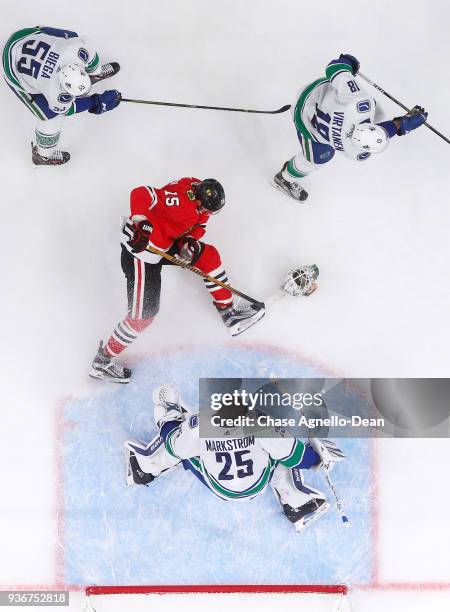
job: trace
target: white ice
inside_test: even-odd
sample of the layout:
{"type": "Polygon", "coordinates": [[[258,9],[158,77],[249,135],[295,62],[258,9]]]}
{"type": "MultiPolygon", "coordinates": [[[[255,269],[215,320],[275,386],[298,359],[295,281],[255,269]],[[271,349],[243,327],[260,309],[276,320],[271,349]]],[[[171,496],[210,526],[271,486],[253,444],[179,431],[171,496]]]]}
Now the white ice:
{"type": "MultiPolygon", "coordinates": [[[[245,291],[263,297],[271,293],[292,263],[317,263],[321,269],[320,289],[308,300],[285,300],[242,339],[251,345],[261,342],[297,351],[341,376],[448,376],[449,255],[448,145],[424,128],[395,142],[384,155],[357,166],[339,158],[304,184],[311,194],[306,204],[298,205],[271,189],[270,178],[299,147],[289,115],[263,116],[127,105],[98,118],[87,114],[67,120],[63,141],[73,158],[64,168],[32,168],[29,149],[34,119],[5,86],[0,89],[2,150],[0,191],[4,226],[0,248],[2,267],[2,427],[0,433],[0,585],[53,584],[55,579],[55,410],[61,397],[97,394],[98,386],[85,375],[100,336],[105,336],[125,312],[125,289],[119,263],[119,217],[127,213],[129,189],[140,184],[159,185],[183,175],[219,177],[226,189],[228,205],[210,224],[208,239],[220,248],[230,279],[245,291]]],[[[114,2],[2,1],[1,39],[5,42],[11,31],[38,24],[71,28],[94,38],[104,59],[121,61],[122,72],[104,88],[116,87],[130,97],[271,110],[291,101],[300,84],[321,76],[327,62],[341,52],[355,53],[361,61],[362,70],[408,105],[423,104],[430,112],[429,121],[445,134],[450,100],[448,72],[450,8],[444,0],[364,3],[359,1],[307,3],[290,0],[190,0],[114,2]]],[[[447,469],[449,442],[413,440],[380,444],[379,489],[381,494],[380,577],[384,582],[450,582],[447,469]]],[[[157,321],[130,351],[131,357],[182,346],[220,346],[230,341],[198,280],[179,270],[165,270],[161,312],[157,321]]],[[[450,590],[427,592],[363,592],[361,609],[449,610],[450,590]]],[[[378,96],[388,117],[402,113],[398,107],[378,96]]]]}

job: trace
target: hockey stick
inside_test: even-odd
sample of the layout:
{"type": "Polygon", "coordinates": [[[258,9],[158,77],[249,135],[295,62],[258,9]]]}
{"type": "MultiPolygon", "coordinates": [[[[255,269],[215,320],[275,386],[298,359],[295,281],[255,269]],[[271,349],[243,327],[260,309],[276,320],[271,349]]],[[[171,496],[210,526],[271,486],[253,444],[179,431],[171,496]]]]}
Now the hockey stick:
{"type": "Polygon", "coordinates": [[[121,98],[121,102],[125,102],[141,104],[157,105],[175,107],[192,108],[199,109],[216,110],[262,114],[277,114],[282,113],[290,109],[292,105],[286,105],[276,110],[270,111],[266,111],[247,109],[226,107],[222,107],[198,105],[153,101],[133,99],[121,98]]]}
{"type": "Polygon", "coordinates": [[[334,485],[329,474],[328,470],[324,470],[325,477],[329,486],[332,491],[336,501],[336,504],[338,508],[341,515],[341,519],[343,524],[348,525],[349,521],[348,517],[345,515],[343,507],[334,485]]]}
{"type": "MultiPolygon", "coordinates": [[[[360,72],[356,74],[383,94],[388,98],[399,106],[406,111],[409,112],[409,109],[403,104],[366,76],[360,72]]],[[[426,122],[422,125],[424,125],[433,132],[440,137],[445,141],[450,144],[450,139],[445,136],[437,130],[432,126],[426,122]]]]}
{"type": "Polygon", "coordinates": [[[228,290],[232,293],[261,308],[265,308],[265,303],[257,300],[251,297],[214,277],[208,275],[191,265],[155,247],[151,246],[146,246],[147,251],[158,255],[176,265],[182,268],[190,271],[198,275],[212,283],[216,284],[228,290]]]}

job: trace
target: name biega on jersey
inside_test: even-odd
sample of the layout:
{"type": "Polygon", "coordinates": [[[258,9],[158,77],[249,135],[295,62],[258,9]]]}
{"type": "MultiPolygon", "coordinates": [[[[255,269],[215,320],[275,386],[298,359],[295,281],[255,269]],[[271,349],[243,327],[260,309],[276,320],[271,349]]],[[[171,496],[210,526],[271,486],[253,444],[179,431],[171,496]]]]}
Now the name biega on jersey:
{"type": "Polygon", "coordinates": [[[41,72],[41,77],[50,79],[56,65],[59,59],[60,55],[57,53],[52,51],[48,55],[43,64],[41,72]]]}
{"type": "Polygon", "coordinates": [[[255,436],[246,436],[248,437],[241,438],[222,440],[211,440],[209,439],[205,440],[206,448],[207,451],[217,452],[224,451],[230,451],[240,449],[244,449],[255,445],[255,436]]]}

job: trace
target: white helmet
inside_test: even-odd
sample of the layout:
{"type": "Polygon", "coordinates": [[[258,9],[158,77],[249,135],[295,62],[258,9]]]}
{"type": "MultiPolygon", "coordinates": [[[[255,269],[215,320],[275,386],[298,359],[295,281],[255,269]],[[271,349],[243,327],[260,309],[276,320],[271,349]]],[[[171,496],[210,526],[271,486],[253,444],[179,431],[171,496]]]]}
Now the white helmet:
{"type": "Polygon", "coordinates": [[[89,93],[91,86],[91,82],[89,77],[83,68],[79,64],[71,63],[62,67],[59,74],[60,84],[65,91],[75,97],[87,95],[89,93]]]}
{"type": "Polygon", "coordinates": [[[385,150],[389,143],[389,136],[386,130],[381,126],[374,124],[366,123],[356,124],[350,137],[353,144],[354,144],[360,149],[363,154],[365,152],[370,153],[379,153],[385,150]]]}

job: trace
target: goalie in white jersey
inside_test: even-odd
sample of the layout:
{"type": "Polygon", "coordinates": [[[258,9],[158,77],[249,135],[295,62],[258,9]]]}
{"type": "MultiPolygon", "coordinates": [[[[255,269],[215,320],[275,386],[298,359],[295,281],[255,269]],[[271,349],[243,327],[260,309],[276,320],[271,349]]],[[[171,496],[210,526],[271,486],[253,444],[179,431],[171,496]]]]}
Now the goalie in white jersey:
{"type": "Polygon", "coordinates": [[[101,65],[98,53],[89,39],[69,30],[50,27],[39,26],[20,30],[11,35],[3,50],[3,61],[4,77],[7,84],[38,120],[35,132],[35,141],[32,145],[32,162],[38,165],[60,165],[70,160],[69,153],[57,149],[64,117],[87,111],[96,115],[114,109],[120,102],[120,93],[116,90],[109,90],[99,94],[88,95],[92,84],[116,74],[121,67],[115,62],[101,65]]]}
{"type": "Polygon", "coordinates": [[[342,153],[348,158],[355,161],[365,161],[373,154],[380,153],[386,149],[391,138],[404,135],[422,125],[427,120],[427,114],[422,107],[416,106],[406,115],[386,121],[381,121],[375,99],[362,89],[360,83],[355,80],[360,63],[353,55],[341,54],[339,58],[331,61],[327,66],[324,77],[318,79],[301,89],[293,106],[293,118],[302,150],[294,157],[285,163],[280,171],[274,178],[274,186],[298,201],[305,201],[308,195],[301,183],[303,179],[333,158],[336,152],[342,153]]]}
{"type": "MultiPolygon", "coordinates": [[[[299,531],[316,520],[331,507],[321,492],[305,485],[303,481],[302,469],[331,469],[335,462],[343,460],[345,456],[332,441],[312,439],[306,444],[288,434],[271,438],[258,438],[251,434],[247,434],[240,428],[229,428],[225,438],[199,438],[199,414],[188,413],[182,408],[179,391],[170,384],[164,384],[153,392],[155,419],[160,434],[148,444],[132,441],[126,442],[127,458],[127,484],[149,484],[164,472],[180,465],[194,474],[202,484],[221,499],[242,501],[251,499],[264,492],[269,485],[274,492],[286,517],[299,531]]],[[[247,407],[232,407],[233,416],[246,414],[247,407]]]]}

